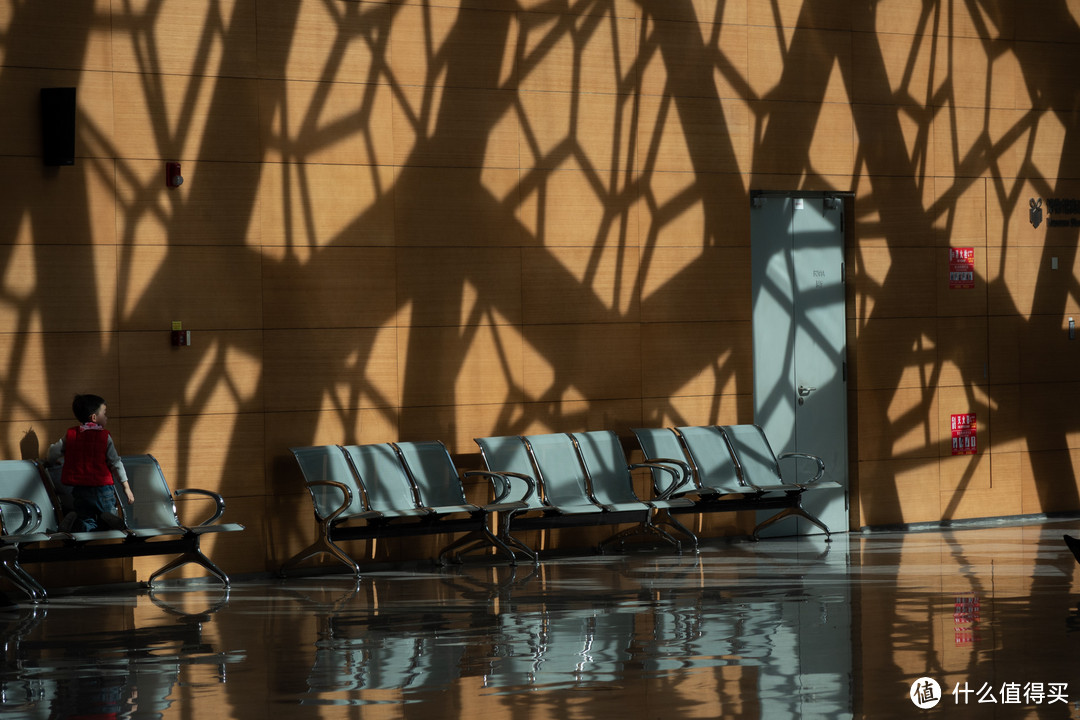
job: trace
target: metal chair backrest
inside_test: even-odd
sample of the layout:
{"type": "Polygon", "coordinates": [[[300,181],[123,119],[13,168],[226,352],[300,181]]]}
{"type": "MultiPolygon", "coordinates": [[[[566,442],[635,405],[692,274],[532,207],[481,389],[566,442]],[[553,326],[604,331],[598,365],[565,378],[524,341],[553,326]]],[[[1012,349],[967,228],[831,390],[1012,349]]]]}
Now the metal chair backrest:
{"type": "Polygon", "coordinates": [[[159,464],[153,456],[147,454],[121,457],[129,480],[129,484],[135,499],[135,504],[128,504],[125,493],[116,493],[124,512],[125,525],[132,529],[143,529],[173,527],[181,526],[177,516],[173,496],[159,464]]]}
{"type": "MultiPolygon", "coordinates": [[[[31,460],[0,460],[0,497],[20,499],[28,501],[37,505],[41,513],[40,525],[30,531],[40,533],[56,533],[59,523],[53,497],[43,481],[38,464],[31,460]]],[[[11,534],[24,525],[23,515],[12,505],[0,504],[4,530],[11,534]]]]}
{"type": "Polygon", "coordinates": [[[467,503],[459,475],[447,448],[441,441],[425,441],[421,442],[402,442],[394,444],[419,495],[420,503],[427,507],[439,507],[461,505],[467,503]]]}
{"type": "Polygon", "coordinates": [[[721,431],[729,444],[731,453],[735,460],[743,482],[748,485],[759,487],[777,486],[783,482],[778,460],[762,429],[756,425],[735,425],[720,427],[721,431]]]}
{"type": "Polygon", "coordinates": [[[326,519],[345,502],[345,496],[340,488],[325,483],[339,483],[349,491],[349,503],[338,517],[343,518],[357,515],[365,511],[365,494],[354,473],[342,449],[336,445],[323,445],[306,447],[290,448],[299,465],[312,498],[316,515],[320,519],[326,519]]]}
{"type": "Polygon", "coordinates": [[[366,491],[368,505],[369,509],[381,512],[417,509],[419,505],[416,491],[397,453],[391,444],[354,445],[345,446],[344,450],[353,468],[366,491]]]}
{"type": "Polygon", "coordinates": [[[539,484],[543,486],[545,499],[548,504],[556,506],[567,506],[594,503],[585,472],[571,438],[563,433],[526,436],[525,442],[537,470],[539,484]]]}
{"type": "MultiPolygon", "coordinates": [[[[636,428],[632,430],[638,441],[647,460],[657,460],[666,459],[682,461],[692,466],[681,443],[677,434],[671,428],[636,428]]],[[[653,468],[652,473],[654,485],[658,494],[663,494],[668,491],[675,482],[672,474],[653,468]]],[[[696,484],[697,480],[696,473],[693,473],[692,481],[696,484]]],[[[693,488],[685,487],[683,491],[693,488]]]]}
{"type": "MultiPolygon", "coordinates": [[[[487,470],[494,473],[513,473],[505,476],[510,486],[508,497],[517,498],[525,497],[530,485],[512,474],[527,476],[535,481],[537,473],[529,456],[527,448],[521,436],[494,436],[474,439],[480,449],[482,458],[487,470]]],[[[538,484],[525,502],[530,510],[544,507],[542,490],[538,484]]]]}
{"type": "Polygon", "coordinates": [[[737,467],[728,446],[719,428],[715,426],[696,426],[694,427],[680,427],[676,429],[686,449],[686,456],[691,462],[701,488],[705,490],[712,490],[723,494],[748,492],[748,488],[740,483],[737,467]]]}
{"type": "Polygon", "coordinates": [[[602,505],[611,505],[641,502],[634,492],[628,463],[618,436],[613,431],[592,431],[571,434],[588,476],[593,498],[602,505]]]}

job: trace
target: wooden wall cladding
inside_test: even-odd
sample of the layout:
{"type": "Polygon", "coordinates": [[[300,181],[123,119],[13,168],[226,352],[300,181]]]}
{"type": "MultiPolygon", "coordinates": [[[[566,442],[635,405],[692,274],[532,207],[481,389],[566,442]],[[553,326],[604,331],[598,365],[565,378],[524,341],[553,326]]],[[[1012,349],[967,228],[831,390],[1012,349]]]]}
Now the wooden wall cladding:
{"type": "MultiPolygon", "coordinates": [[[[291,446],[437,438],[475,464],[477,435],[612,428],[628,440],[632,425],[753,422],[749,191],[761,189],[843,192],[852,198],[847,236],[849,372],[855,523],[884,524],[1073,508],[1079,419],[1061,399],[1072,395],[1079,342],[1067,338],[1068,317],[1078,317],[1076,229],[1051,223],[1048,199],[1080,197],[1080,146],[1068,132],[1075,103],[1075,4],[1006,1],[928,9],[922,0],[730,2],[644,0],[570,6],[489,0],[321,3],[232,0],[171,5],[93,0],[58,17],[24,2],[0,19],[0,193],[0,398],[6,409],[3,451],[22,455],[29,423],[40,432],[37,451],[69,422],[71,393],[88,390],[107,396],[124,451],[156,453],[177,486],[208,484],[238,501],[251,541],[212,545],[233,571],[261,571],[307,543],[312,531],[291,446]],[[76,165],[41,168],[39,88],[78,86],[76,165]],[[951,456],[949,416],[977,413],[979,455],[951,456]],[[948,251],[975,249],[974,288],[951,287],[948,251]],[[185,184],[164,188],[163,162],[182,161],[185,184]],[[191,348],[168,344],[173,320],[193,331],[191,348]],[[1043,199],[1043,224],[1031,225],[1029,201],[1043,199]]],[[[743,531],[744,519],[711,523],[709,533],[743,531]]],[[[423,551],[390,544],[374,549],[381,558],[423,551]]],[[[586,535],[569,533],[545,541],[577,543],[586,535]]],[[[145,572],[117,564],[116,577],[145,572]]]]}

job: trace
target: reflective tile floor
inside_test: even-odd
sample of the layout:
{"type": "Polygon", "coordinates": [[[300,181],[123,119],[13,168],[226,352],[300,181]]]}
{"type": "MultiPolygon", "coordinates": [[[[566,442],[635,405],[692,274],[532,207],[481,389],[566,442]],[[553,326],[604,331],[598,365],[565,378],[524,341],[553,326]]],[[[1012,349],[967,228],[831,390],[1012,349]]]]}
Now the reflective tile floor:
{"type": "Polygon", "coordinates": [[[357,583],[343,574],[314,575],[282,581],[268,578],[237,579],[229,592],[205,583],[176,584],[150,594],[134,589],[54,594],[47,605],[0,608],[5,653],[0,678],[0,715],[3,719],[83,717],[284,720],[291,718],[437,719],[692,718],[1080,718],[1080,568],[1062,543],[1063,533],[1080,534],[1080,520],[938,532],[851,534],[827,543],[820,537],[707,543],[700,554],[677,555],[659,547],[606,556],[573,556],[515,568],[472,563],[452,568],[423,567],[372,572],[357,583]]]}

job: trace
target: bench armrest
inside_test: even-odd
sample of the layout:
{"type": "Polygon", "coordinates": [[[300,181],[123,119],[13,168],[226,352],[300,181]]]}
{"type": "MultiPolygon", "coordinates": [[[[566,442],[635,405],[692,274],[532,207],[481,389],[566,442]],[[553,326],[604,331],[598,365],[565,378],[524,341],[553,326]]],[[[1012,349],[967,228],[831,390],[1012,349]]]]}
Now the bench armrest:
{"type": "Polygon", "coordinates": [[[201,489],[189,488],[176,490],[173,494],[177,497],[184,495],[199,495],[213,500],[215,504],[215,512],[211,517],[199,523],[196,527],[209,525],[217,521],[222,515],[225,509],[225,503],[221,495],[213,491],[201,489]]]}
{"type": "Polygon", "coordinates": [[[43,518],[41,509],[37,504],[30,501],[18,498],[0,498],[0,504],[5,504],[13,506],[19,510],[22,516],[22,521],[16,529],[9,530],[3,520],[4,515],[0,514],[0,532],[5,535],[17,535],[35,532],[41,525],[43,518]]]}
{"type": "Polygon", "coordinates": [[[806,453],[796,452],[786,452],[779,455],[777,459],[784,459],[793,457],[807,459],[816,462],[817,466],[817,473],[813,478],[803,483],[797,483],[808,485],[820,480],[824,473],[825,469],[824,461],[820,457],[806,453]]]}
{"type": "Polygon", "coordinates": [[[304,483],[312,496],[312,502],[317,514],[319,505],[312,488],[315,486],[325,486],[337,488],[343,496],[342,504],[326,516],[322,518],[322,522],[327,525],[332,524],[337,518],[342,513],[352,504],[352,493],[349,487],[342,483],[330,480],[321,480],[304,483]]]}
{"type": "Polygon", "coordinates": [[[656,499],[663,500],[669,499],[674,493],[683,491],[683,487],[692,480],[692,472],[690,466],[684,461],[668,458],[651,458],[645,462],[629,466],[631,470],[642,468],[653,470],[659,470],[671,474],[673,478],[673,482],[666,491],[660,491],[654,478],[654,489],[657,494],[656,499]]]}
{"type": "Polygon", "coordinates": [[[491,480],[495,494],[492,505],[508,502],[526,502],[535,494],[535,482],[532,477],[524,474],[512,472],[496,472],[476,470],[463,473],[466,478],[475,476],[486,477],[491,480]],[[511,486],[508,477],[513,477],[523,481],[527,486],[526,492],[521,498],[506,499],[511,490],[511,486]],[[500,490],[500,483],[503,488],[500,490]]]}

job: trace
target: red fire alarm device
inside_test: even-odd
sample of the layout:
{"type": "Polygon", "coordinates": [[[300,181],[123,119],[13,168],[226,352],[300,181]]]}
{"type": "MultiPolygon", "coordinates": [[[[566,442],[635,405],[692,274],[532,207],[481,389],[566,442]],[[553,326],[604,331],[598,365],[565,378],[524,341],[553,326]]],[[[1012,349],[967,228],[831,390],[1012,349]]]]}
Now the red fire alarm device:
{"type": "Polygon", "coordinates": [[[184,180],[181,173],[181,164],[178,162],[166,162],[165,167],[165,178],[166,186],[170,188],[178,187],[183,184],[184,180]]]}
{"type": "Polygon", "coordinates": [[[191,346],[191,338],[190,331],[186,331],[182,329],[182,323],[178,321],[174,321],[172,324],[171,339],[172,346],[176,347],[191,346]]]}

